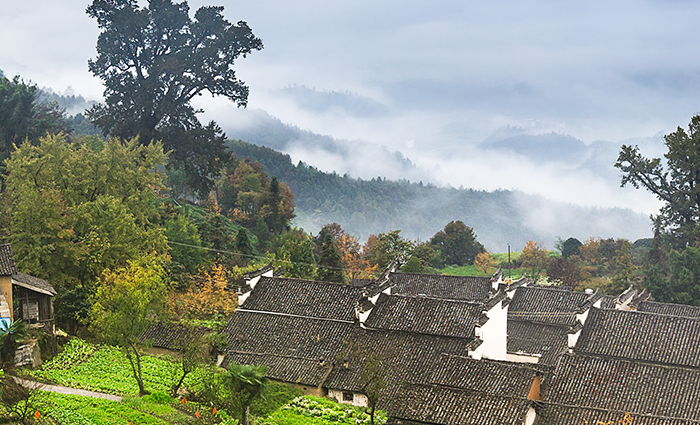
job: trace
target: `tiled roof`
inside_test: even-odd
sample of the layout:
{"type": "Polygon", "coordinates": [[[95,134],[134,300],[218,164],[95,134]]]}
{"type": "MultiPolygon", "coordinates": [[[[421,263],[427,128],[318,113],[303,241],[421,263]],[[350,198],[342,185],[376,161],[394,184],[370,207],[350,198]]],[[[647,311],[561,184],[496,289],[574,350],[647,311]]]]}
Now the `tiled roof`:
{"type": "Polygon", "coordinates": [[[600,295],[575,292],[557,287],[525,286],[517,288],[509,307],[508,319],[524,320],[543,323],[567,325],[572,326],[575,321],[575,315],[580,309],[589,305],[600,297],[600,295]]]}
{"type": "Polygon", "coordinates": [[[476,360],[468,357],[443,354],[437,366],[431,370],[427,383],[477,391],[489,394],[512,397],[527,397],[534,381],[537,376],[543,381],[547,381],[553,368],[527,364],[484,359],[476,360]]]}
{"type": "Polygon", "coordinates": [[[689,317],[700,317],[700,307],[688,305],[664,303],[648,301],[641,301],[638,306],[637,311],[647,312],[667,315],[671,315],[689,317]]]}
{"type": "Polygon", "coordinates": [[[11,275],[17,273],[17,270],[14,258],[12,249],[10,244],[0,244],[0,276],[6,276],[11,275]]]}
{"type": "Polygon", "coordinates": [[[554,325],[532,322],[509,319],[508,324],[507,351],[511,353],[536,354],[541,354],[539,363],[546,364],[555,364],[559,356],[568,350],[568,326],[554,325]]]}
{"type": "Polygon", "coordinates": [[[351,321],[355,320],[355,306],[362,295],[362,288],[336,283],[284,278],[261,277],[251,294],[242,306],[247,310],[274,312],[303,316],[334,319],[351,321]]]}
{"type": "Polygon", "coordinates": [[[365,323],[367,327],[455,337],[468,338],[474,338],[474,328],[478,323],[482,314],[483,305],[474,302],[438,299],[421,297],[412,297],[381,294],[365,323]]]}
{"type": "Polygon", "coordinates": [[[147,341],[152,347],[161,348],[177,351],[181,350],[184,344],[189,340],[201,337],[212,330],[205,327],[197,326],[190,327],[175,323],[158,323],[144,332],[141,337],[141,341],[147,341]]]}
{"type": "Polygon", "coordinates": [[[241,356],[247,355],[270,362],[264,364],[272,370],[281,370],[283,364],[294,364],[295,373],[305,370],[310,374],[299,378],[301,383],[318,386],[317,375],[313,369],[303,368],[315,362],[332,362],[336,356],[352,338],[353,330],[357,327],[353,323],[331,320],[327,320],[238,310],[234,313],[222,332],[226,334],[229,347],[225,362],[235,361],[240,362],[241,356]]]}
{"type": "MultiPolygon", "coordinates": [[[[555,404],[543,403],[538,406],[536,419],[533,425],[575,425],[587,423],[591,425],[598,424],[621,424],[626,412],[628,411],[611,411],[603,409],[595,409],[576,406],[570,406],[555,404]]],[[[632,414],[632,425],[693,425],[700,424],[700,420],[692,419],[662,417],[645,414],[632,414]]]]}
{"type": "Polygon", "coordinates": [[[664,417],[692,419],[700,417],[700,369],[677,367],[626,360],[566,354],[561,359],[546,395],[545,401],[557,404],[586,407],[614,411],[629,412],[634,415],[647,414],[664,417]]]}
{"type": "Polygon", "coordinates": [[[392,419],[392,424],[408,424],[412,423],[450,425],[458,424],[463,425],[522,425],[532,402],[525,398],[516,398],[487,394],[475,391],[432,385],[407,385],[402,389],[400,398],[388,410],[388,414],[392,419]]]}
{"type": "Polygon", "coordinates": [[[339,362],[330,375],[325,386],[334,389],[341,389],[347,391],[360,391],[362,384],[361,366],[366,362],[370,355],[383,359],[382,376],[387,385],[386,394],[382,401],[390,403],[400,385],[406,382],[424,383],[430,381],[432,372],[445,362],[444,354],[466,356],[472,347],[472,342],[466,339],[381,330],[371,330],[358,328],[353,335],[352,339],[354,346],[349,345],[344,349],[339,362]],[[347,360],[347,364],[343,364],[343,359],[347,360]],[[348,352],[356,351],[354,355],[348,352]]]}
{"type": "Polygon", "coordinates": [[[408,273],[389,273],[389,279],[392,287],[391,292],[393,294],[415,296],[424,296],[447,299],[481,301],[488,298],[492,290],[491,281],[491,277],[454,276],[408,273]]]}
{"type": "Polygon", "coordinates": [[[13,274],[12,277],[13,283],[31,290],[51,295],[56,295],[56,292],[52,286],[48,281],[23,273],[18,272],[13,274]]]}
{"type": "Polygon", "coordinates": [[[693,367],[700,367],[700,318],[691,318],[633,311],[609,310],[592,308],[574,350],[582,354],[591,354],[693,367]]]}
{"type": "Polygon", "coordinates": [[[605,295],[602,297],[601,308],[611,309],[616,308],[617,304],[617,297],[612,296],[608,295],[605,295]]]}
{"type": "Polygon", "coordinates": [[[322,384],[330,369],[332,364],[331,362],[322,362],[316,359],[309,359],[297,357],[269,354],[261,354],[242,352],[228,351],[220,367],[227,368],[231,363],[236,363],[246,365],[263,365],[267,367],[267,372],[266,376],[272,379],[285,382],[303,384],[314,386],[318,386],[322,384]]]}

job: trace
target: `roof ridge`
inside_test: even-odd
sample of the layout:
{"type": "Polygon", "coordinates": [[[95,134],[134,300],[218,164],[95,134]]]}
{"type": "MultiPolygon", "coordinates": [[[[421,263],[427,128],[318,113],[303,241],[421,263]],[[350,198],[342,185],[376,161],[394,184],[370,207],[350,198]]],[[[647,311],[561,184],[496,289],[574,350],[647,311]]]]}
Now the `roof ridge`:
{"type": "Polygon", "coordinates": [[[320,360],[316,358],[312,358],[296,356],[283,354],[263,352],[242,351],[240,350],[226,350],[226,353],[246,354],[251,355],[260,355],[280,357],[285,358],[296,359],[301,360],[318,361],[320,360]]]}
{"type": "Polygon", "coordinates": [[[696,322],[700,322],[700,317],[686,316],[677,315],[664,313],[653,312],[649,311],[629,310],[624,310],[613,308],[593,308],[590,310],[598,310],[606,312],[617,312],[617,314],[627,314],[631,313],[636,314],[650,316],[662,317],[675,318],[685,319],[696,322]]]}
{"type": "Polygon", "coordinates": [[[426,383],[416,383],[408,382],[404,385],[415,387],[429,387],[453,390],[465,393],[469,393],[487,396],[490,397],[495,397],[503,399],[522,400],[533,401],[524,396],[507,395],[468,388],[459,387],[445,384],[433,383],[432,382],[426,383]]]}
{"type": "Polygon", "coordinates": [[[700,372],[700,366],[693,366],[664,362],[658,362],[619,356],[615,356],[607,354],[600,354],[583,351],[577,351],[575,348],[574,351],[563,353],[562,356],[577,357],[583,357],[593,359],[600,359],[620,361],[652,366],[657,366],[670,369],[680,369],[700,372]]]}
{"type": "Polygon", "coordinates": [[[463,278],[474,278],[479,279],[490,280],[493,276],[480,276],[458,275],[450,275],[446,274],[428,273],[407,272],[395,271],[397,272],[392,272],[388,275],[403,275],[426,276],[444,277],[463,278]]]}
{"type": "Polygon", "coordinates": [[[290,314],[291,313],[274,312],[259,310],[252,310],[241,308],[237,308],[234,312],[252,313],[261,314],[265,314],[269,315],[291,317],[309,319],[323,321],[339,322],[340,323],[355,324],[355,321],[350,321],[339,319],[328,318],[309,316],[290,314]]]}
{"type": "Polygon", "coordinates": [[[360,286],[354,285],[350,283],[342,282],[321,281],[317,280],[308,279],[294,278],[279,276],[273,276],[269,277],[267,276],[262,276],[260,281],[265,280],[280,280],[297,282],[333,286],[343,286],[351,288],[361,288],[360,286]]]}
{"type": "Polygon", "coordinates": [[[546,401],[538,401],[539,404],[555,406],[560,406],[570,408],[585,409],[594,410],[602,412],[618,413],[622,414],[629,413],[632,415],[639,416],[644,418],[661,419],[669,419],[685,421],[693,421],[690,423],[696,423],[700,424],[700,420],[680,417],[674,416],[662,416],[653,414],[645,413],[638,413],[627,411],[612,409],[603,408],[581,405],[562,403],[546,401]]]}
{"type": "Polygon", "coordinates": [[[446,298],[442,298],[424,295],[395,294],[389,294],[381,293],[381,296],[402,298],[419,299],[427,299],[431,300],[451,302],[463,304],[471,304],[480,306],[484,306],[486,304],[483,302],[473,300],[469,300],[446,298]]]}

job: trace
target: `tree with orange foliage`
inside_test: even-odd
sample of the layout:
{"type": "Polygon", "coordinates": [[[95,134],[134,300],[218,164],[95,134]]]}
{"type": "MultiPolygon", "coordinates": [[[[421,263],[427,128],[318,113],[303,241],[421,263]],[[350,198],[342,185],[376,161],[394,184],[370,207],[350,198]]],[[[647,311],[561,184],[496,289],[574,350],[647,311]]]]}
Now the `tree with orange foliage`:
{"type": "Polygon", "coordinates": [[[474,261],[474,266],[480,271],[484,273],[489,273],[494,267],[496,263],[496,259],[492,255],[485,251],[478,254],[477,255],[474,261]]]}
{"type": "Polygon", "coordinates": [[[549,254],[542,243],[531,241],[530,239],[523,248],[520,257],[523,267],[527,269],[527,274],[529,278],[536,282],[544,271],[545,271],[549,260],[549,254]]]}
{"type": "Polygon", "coordinates": [[[200,275],[197,279],[196,285],[184,293],[174,293],[170,295],[171,310],[181,316],[188,316],[198,318],[210,318],[217,314],[227,314],[231,312],[236,308],[237,302],[237,298],[235,293],[227,288],[228,284],[227,273],[223,266],[218,263],[214,263],[209,271],[205,270],[200,270],[200,275]]]}
{"type": "Polygon", "coordinates": [[[360,245],[358,239],[352,235],[348,235],[343,232],[336,241],[337,246],[341,254],[341,258],[345,269],[346,281],[357,279],[372,279],[376,278],[378,271],[378,265],[371,265],[367,260],[363,258],[360,252],[360,245]]]}
{"type": "Polygon", "coordinates": [[[597,264],[601,261],[600,246],[601,239],[591,237],[579,247],[579,251],[584,260],[589,263],[594,265],[597,264]]]}

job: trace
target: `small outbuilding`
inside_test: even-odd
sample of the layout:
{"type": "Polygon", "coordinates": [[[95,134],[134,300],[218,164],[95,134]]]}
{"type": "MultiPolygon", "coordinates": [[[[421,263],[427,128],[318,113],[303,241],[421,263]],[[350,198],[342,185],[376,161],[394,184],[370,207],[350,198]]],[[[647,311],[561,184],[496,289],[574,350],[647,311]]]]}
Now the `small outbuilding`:
{"type": "Polygon", "coordinates": [[[48,332],[53,334],[55,330],[53,303],[53,298],[56,294],[54,288],[45,280],[24,273],[18,272],[10,244],[0,244],[0,322],[0,326],[8,326],[15,320],[22,320],[32,327],[42,327],[48,332]]]}

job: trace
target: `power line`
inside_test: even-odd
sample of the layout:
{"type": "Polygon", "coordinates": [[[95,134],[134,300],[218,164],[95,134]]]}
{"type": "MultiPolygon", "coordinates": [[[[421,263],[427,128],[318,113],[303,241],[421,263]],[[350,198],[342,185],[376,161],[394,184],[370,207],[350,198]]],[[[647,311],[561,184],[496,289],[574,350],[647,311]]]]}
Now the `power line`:
{"type": "MultiPolygon", "coordinates": [[[[269,260],[269,257],[250,254],[242,254],[244,253],[216,249],[178,242],[168,240],[168,243],[202,250],[239,256],[263,260],[269,260]]],[[[356,269],[340,267],[328,266],[320,265],[312,263],[307,263],[281,259],[274,259],[274,261],[279,261],[291,264],[305,266],[334,270],[362,272],[367,272],[363,269],[356,269]]]]}

